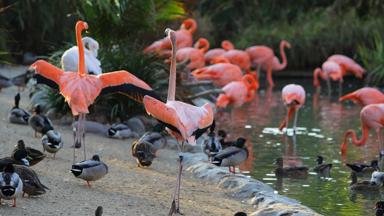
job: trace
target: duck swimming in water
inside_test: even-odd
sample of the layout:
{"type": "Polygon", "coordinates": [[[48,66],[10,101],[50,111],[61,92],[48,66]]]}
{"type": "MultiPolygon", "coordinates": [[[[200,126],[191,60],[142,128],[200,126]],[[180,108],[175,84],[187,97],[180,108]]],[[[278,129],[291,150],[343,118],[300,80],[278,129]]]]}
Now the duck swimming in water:
{"type": "Polygon", "coordinates": [[[14,99],[15,102],[8,116],[8,119],[10,123],[18,124],[22,124],[27,125],[28,123],[29,117],[30,119],[31,114],[25,110],[19,107],[20,98],[20,94],[18,93],[17,93],[14,99]]]}
{"type": "Polygon", "coordinates": [[[76,178],[80,178],[86,181],[88,187],[91,187],[90,181],[95,181],[100,179],[105,176],[108,172],[108,166],[100,160],[100,159],[99,155],[95,155],[91,158],[93,159],[86,160],[73,164],[72,167],[71,171],[74,175],[76,178]]]}
{"type": "Polygon", "coordinates": [[[346,163],[346,166],[350,168],[351,170],[357,174],[369,174],[369,175],[373,172],[379,170],[378,164],[378,160],[372,160],[370,164],[353,163],[353,164],[346,163]]]}
{"type": "Polygon", "coordinates": [[[332,167],[332,163],[325,164],[323,163],[324,161],[324,157],[320,156],[317,156],[317,165],[312,169],[320,175],[323,176],[328,176],[330,175],[330,171],[332,167]]]}
{"type": "Polygon", "coordinates": [[[9,164],[4,167],[3,172],[0,172],[0,206],[1,204],[1,199],[11,200],[12,198],[13,202],[13,203],[12,207],[16,207],[16,197],[20,196],[22,194],[23,188],[23,183],[21,179],[17,173],[15,171],[15,167],[11,164],[9,164]]]}
{"type": "Polygon", "coordinates": [[[228,168],[231,173],[235,173],[235,166],[236,166],[248,159],[249,153],[246,147],[245,146],[246,139],[245,139],[241,137],[239,138],[238,138],[235,145],[233,146],[228,147],[217,153],[212,159],[212,164],[219,166],[228,167],[228,168]]]}
{"type": "Polygon", "coordinates": [[[376,184],[372,184],[371,181],[363,181],[359,182],[357,181],[357,177],[356,172],[352,171],[350,175],[351,179],[351,182],[349,186],[349,190],[356,192],[358,191],[362,192],[375,191],[379,191],[381,186],[381,185],[376,184]]]}

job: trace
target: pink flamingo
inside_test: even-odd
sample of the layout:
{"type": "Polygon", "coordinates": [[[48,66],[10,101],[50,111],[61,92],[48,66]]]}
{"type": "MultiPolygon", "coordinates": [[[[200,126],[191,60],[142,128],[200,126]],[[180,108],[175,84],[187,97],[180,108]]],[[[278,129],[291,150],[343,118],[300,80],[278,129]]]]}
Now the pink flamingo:
{"type": "Polygon", "coordinates": [[[186,66],[191,70],[199,68],[206,66],[205,65],[205,61],[204,54],[209,48],[209,43],[205,38],[201,38],[195,43],[194,47],[185,47],[177,50],[176,55],[176,61],[179,62],[190,61],[190,63],[186,66]]]}
{"type": "Polygon", "coordinates": [[[227,40],[225,40],[221,42],[221,47],[223,48],[218,48],[212,49],[206,52],[204,56],[206,61],[206,63],[210,63],[213,58],[218,57],[222,55],[227,51],[232,50],[234,49],[234,45],[229,41],[227,40]]]}
{"type": "MultiPolygon", "coordinates": [[[[198,107],[179,101],[175,101],[176,81],[176,35],[174,31],[166,28],[166,32],[171,41],[172,47],[172,53],[167,102],[165,103],[150,96],[144,98],[144,103],[146,111],[152,116],[165,124],[169,133],[177,139],[182,144],[178,147],[181,154],[183,150],[184,142],[187,142],[191,144],[195,144],[195,140],[211,126],[213,122],[213,112],[212,107],[208,104],[203,105],[202,107],[198,107]]],[[[175,213],[180,213],[179,206],[179,198],[181,178],[183,156],[179,153],[179,167],[176,186],[169,215],[173,215],[175,213]]]]}
{"type": "Polygon", "coordinates": [[[305,92],[304,88],[300,85],[293,84],[289,84],[284,87],[282,91],[282,98],[285,106],[287,106],[288,110],[287,115],[282,122],[279,127],[281,131],[284,127],[288,128],[288,123],[291,118],[292,118],[293,114],[295,114],[293,126],[294,133],[296,132],[296,128],[298,113],[299,108],[305,103],[305,92]]]}
{"type": "Polygon", "coordinates": [[[362,132],[362,138],[358,139],[355,130],[347,130],[344,135],[344,139],[341,145],[341,153],[344,158],[347,152],[348,137],[352,136],[352,143],[358,146],[366,145],[365,144],[368,138],[370,129],[374,129],[378,137],[380,144],[380,155],[383,155],[383,138],[381,134],[381,130],[384,125],[384,104],[371,104],[366,106],[361,110],[360,115],[361,124],[362,132]]]}
{"type": "Polygon", "coordinates": [[[234,107],[239,107],[243,105],[245,103],[250,101],[254,98],[255,90],[257,90],[259,86],[259,84],[257,80],[251,75],[249,74],[245,74],[247,75],[244,75],[241,81],[233,81],[224,86],[222,89],[225,93],[220,94],[217,99],[216,106],[219,107],[224,108],[228,106],[228,105],[232,105],[234,107]]]}
{"type": "Polygon", "coordinates": [[[237,65],[243,70],[249,73],[251,65],[251,60],[247,52],[246,52],[242,50],[232,49],[233,50],[228,50],[220,56],[228,59],[230,63],[237,65]]]}
{"type": "Polygon", "coordinates": [[[229,83],[233,81],[237,81],[241,80],[242,76],[242,72],[239,66],[233,64],[227,63],[219,63],[198,69],[197,69],[192,72],[192,75],[198,80],[211,80],[215,86],[222,87],[229,83]]]}
{"type": "Polygon", "coordinates": [[[341,95],[342,86],[343,80],[343,71],[340,65],[334,61],[328,60],[322,64],[322,68],[316,68],[314,71],[314,79],[313,83],[314,87],[318,88],[320,87],[320,83],[318,77],[320,76],[322,79],[327,81],[328,91],[329,95],[331,91],[331,87],[330,78],[334,81],[339,81],[339,94],[341,95]]]}
{"type": "Polygon", "coordinates": [[[253,65],[258,67],[257,73],[259,78],[259,70],[260,68],[267,71],[267,80],[270,86],[273,87],[274,85],[272,74],[273,71],[280,71],[284,69],[287,65],[287,60],[284,48],[287,47],[287,48],[291,48],[291,47],[290,43],[283,39],[280,43],[280,54],[282,59],[281,63],[278,58],[275,55],[272,49],[266,46],[253,46],[246,49],[246,51],[249,55],[252,63],[253,65]]]}
{"type": "MultiPolygon", "coordinates": [[[[197,24],[195,20],[190,18],[185,20],[180,27],[181,28],[177,31],[175,33],[177,37],[177,46],[180,48],[187,47],[191,47],[193,43],[193,38],[192,36],[194,32],[195,32],[197,28],[197,24]]],[[[161,56],[168,56],[170,55],[171,43],[166,37],[164,38],[154,42],[149,46],[144,49],[144,53],[148,53],[152,52],[156,53],[161,56]]]]}
{"type": "Polygon", "coordinates": [[[350,72],[356,76],[354,77],[362,78],[364,73],[365,73],[365,69],[363,68],[352,59],[346,56],[338,54],[336,54],[331,56],[326,60],[330,60],[333,61],[337,63],[342,67],[343,71],[343,76],[346,75],[347,72],[350,72]]]}
{"type": "Polygon", "coordinates": [[[346,95],[340,97],[339,101],[351,100],[361,106],[365,106],[371,104],[373,104],[384,103],[384,95],[382,92],[375,88],[368,87],[364,87],[346,95]]]}

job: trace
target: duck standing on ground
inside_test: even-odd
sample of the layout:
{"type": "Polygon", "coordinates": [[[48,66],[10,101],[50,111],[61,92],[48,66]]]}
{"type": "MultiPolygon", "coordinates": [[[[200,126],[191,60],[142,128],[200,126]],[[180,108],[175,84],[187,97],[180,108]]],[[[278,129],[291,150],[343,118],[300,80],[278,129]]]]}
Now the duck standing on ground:
{"type": "Polygon", "coordinates": [[[30,147],[26,147],[24,141],[22,140],[18,140],[17,144],[14,149],[11,156],[13,158],[18,158],[23,157],[23,156],[26,152],[27,156],[25,157],[29,163],[29,166],[32,166],[38,163],[43,160],[46,156],[46,155],[39,151],[30,147]]]}
{"type": "Polygon", "coordinates": [[[8,119],[10,123],[21,124],[23,124],[27,125],[28,123],[29,117],[30,119],[31,114],[25,110],[19,107],[20,97],[20,93],[17,93],[14,99],[14,105],[11,110],[9,114],[8,119]]]}
{"type": "Polygon", "coordinates": [[[100,161],[100,159],[99,155],[95,155],[91,158],[93,159],[86,160],[73,164],[72,167],[71,172],[73,173],[76,178],[80,178],[86,181],[88,187],[91,187],[90,181],[95,181],[100,179],[105,176],[108,172],[108,167],[104,162],[100,161]]]}
{"type": "Polygon", "coordinates": [[[15,167],[11,164],[9,164],[4,167],[3,172],[0,172],[0,206],[1,204],[1,199],[4,199],[8,200],[12,199],[13,203],[12,207],[16,207],[16,197],[18,197],[22,194],[23,188],[23,183],[21,179],[17,173],[15,171],[15,167]]]}
{"type": "Polygon", "coordinates": [[[332,167],[332,163],[325,164],[323,163],[324,161],[324,157],[320,156],[317,156],[317,165],[312,169],[316,172],[322,176],[328,176],[330,175],[330,171],[332,167]]]}
{"type": "Polygon", "coordinates": [[[280,178],[284,177],[295,178],[305,178],[308,176],[308,172],[309,168],[305,166],[286,167],[282,166],[284,165],[283,161],[284,162],[282,157],[280,157],[275,160],[275,164],[277,165],[277,169],[276,167],[275,172],[276,177],[280,178]]]}
{"type": "Polygon", "coordinates": [[[21,179],[23,183],[23,198],[25,194],[28,194],[28,196],[36,196],[40,195],[45,194],[47,189],[50,189],[43,184],[42,184],[38,177],[37,173],[35,172],[30,168],[25,166],[19,165],[14,165],[15,171],[19,176],[21,179]]]}
{"type": "Polygon", "coordinates": [[[34,136],[37,137],[37,133],[44,134],[48,131],[51,130],[53,130],[53,125],[49,118],[41,113],[42,112],[41,107],[38,103],[34,108],[34,110],[33,115],[29,118],[28,122],[29,124],[34,130],[35,131],[34,136]]]}
{"type": "Polygon", "coordinates": [[[47,131],[42,138],[42,143],[44,151],[46,151],[50,153],[53,153],[53,157],[55,160],[55,156],[58,151],[62,148],[64,143],[63,142],[61,138],[61,134],[59,132],[52,130],[47,131]]]}
{"type": "Polygon", "coordinates": [[[216,165],[217,166],[228,167],[229,171],[230,172],[235,174],[235,172],[236,166],[247,160],[249,153],[245,145],[246,141],[247,140],[241,137],[239,138],[238,138],[235,145],[233,146],[228,147],[217,153],[212,159],[212,164],[216,165]]]}
{"type": "Polygon", "coordinates": [[[102,206],[98,206],[95,212],[95,216],[102,216],[103,212],[103,207],[102,206]]]}

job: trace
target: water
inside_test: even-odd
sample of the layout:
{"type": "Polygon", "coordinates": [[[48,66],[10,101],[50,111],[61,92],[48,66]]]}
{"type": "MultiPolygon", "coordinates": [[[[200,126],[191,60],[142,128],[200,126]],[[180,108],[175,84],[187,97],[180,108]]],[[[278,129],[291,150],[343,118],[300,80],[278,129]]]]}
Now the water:
{"type": "MultiPolygon", "coordinates": [[[[338,103],[337,94],[331,98],[326,97],[326,88],[321,96],[314,94],[311,80],[287,80],[274,88],[274,92],[261,90],[257,98],[251,103],[240,108],[217,113],[218,128],[227,130],[231,137],[228,139],[235,139],[239,136],[243,136],[248,140],[247,144],[251,154],[249,159],[239,168],[250,171],[251,176],[268,184],[281,194],[298,200],[305,205],[324,215],[373,215],[373,209],[377,200],[384,199],[384,194],[373,194],[369,195],[351,194],[348,189],[350,181],[349,175],[350,171],[344,164],[340,155],[340,147],[343,137],[344,131],[351,128],[360,130],[360,122],[359,117],[360,107],[351,103],[338,103]],[[281,101],[281,91],[283,84],[294,83],[303,85],[307,92],[307,97],[305,105],[299,112],[298,125],[298,132],[295,143],[291,136],[285,136],[276,129],[287,112],[281,101]],[[293,164],[303,164],[309,167],[315,167],[317,154],[325,157],[325,162],[333,163],[330,178],[319,178],[316,173],[310,173],[307,179],[293,179],[285,178],[281,181],[277,181],[274,172],[275,167],[273,163],[276,158],[282,156],[293,164]]],[[[365,147],[348,146],[347,161],[352,162],[369,162],[376,157],[378,144],[374,131],[371,131],[371,135],[365,147]]],[[[343,85],[345,93],[361,87],[361,82],[349,86],[343,85]]],[[[333,88],[337,92],[337,84],[333,88]]]]}

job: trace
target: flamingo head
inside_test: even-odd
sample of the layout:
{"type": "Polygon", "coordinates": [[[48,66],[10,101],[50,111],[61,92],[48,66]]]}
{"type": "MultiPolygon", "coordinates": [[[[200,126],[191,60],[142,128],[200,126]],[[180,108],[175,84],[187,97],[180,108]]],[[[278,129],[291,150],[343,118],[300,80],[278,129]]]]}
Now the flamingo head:
{"type": "Polygon", "coordinates": [[[286,40],[282,40],[281,43],[282,46],[284,47],[291,48],[291,44],[287,41],[286,40]]]}
{"type": "Polygon", "coordinates": [[[165,34],[169,37],[172,43],[172,44],[176,44],[176,40],[175,31],[169,28],[166,28],[165,30],[165,34]]]}
{"type": "Polygon", "coordinates": [[[88,24],[85,22],[80,20],[80,22],[79,20],[76,24],[76,29],[78,29],[80,31],[87,30],[88,28],[88,24]]]}
{"type": "Polygon", "coordinates": [[[221,46],[224,50],[229,51],[227,50],[232,50],[234,49],[234,45],[228,40],[224,40],[221,42],[221,46]]]}
{"type": "Polygon", "coordinates": [[[226,95],[224,94],[220,94],[218,98],[217,97],[216,105],[217,107],[226,108],[230,102],[230,98],[226,95]]]}
{"type": "Polygon", "coordinates": [[[188,18],[190,19],[186,19],[185,22],[184,20],[180,28],[181,29],[190,30],[192,29],[197,25],[195,20],[191,18],[188,18]]]}
{"type": "Polygon", "coordinates": [[[197,42],[194,44],[194,48],[202,50],[204,52],[206,52],[209,48],[210,45],[208,40],[204,38],[199,38],[197,42]]]}
{"type": "Polygon", "coordinates": [[[242,77],[243,82],[245,83],[249,90],[257,90],[259,87],[259,82],[255,79],[254,75],[250,74],[247,74],[242,77]]]}
{"type": "Polygon", "coordinates": [[[192,72],[192,75],[198,80],[210,80],[219,78],[220,76],[217,72],[213,71],[207,70],[204,68],[200,68],[202,69],[197,69],[192,72]]]}

